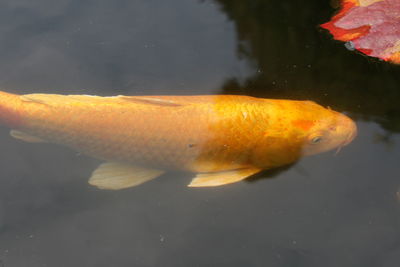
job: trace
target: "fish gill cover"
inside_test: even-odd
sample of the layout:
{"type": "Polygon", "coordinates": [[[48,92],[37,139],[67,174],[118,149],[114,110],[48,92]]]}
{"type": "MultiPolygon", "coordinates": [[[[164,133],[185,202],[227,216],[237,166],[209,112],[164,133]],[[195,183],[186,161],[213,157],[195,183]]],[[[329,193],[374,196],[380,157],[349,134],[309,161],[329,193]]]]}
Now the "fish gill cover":
{"type": "Polygon", "coordinates": [[[351,49],[355,49],[369,56],[376,57],[393,63],[400,64],[400,0],[341,0],[341,10],[328,22],[320,26],[328,30],[336,40],[348,42],[346,46],[351,49]]]}

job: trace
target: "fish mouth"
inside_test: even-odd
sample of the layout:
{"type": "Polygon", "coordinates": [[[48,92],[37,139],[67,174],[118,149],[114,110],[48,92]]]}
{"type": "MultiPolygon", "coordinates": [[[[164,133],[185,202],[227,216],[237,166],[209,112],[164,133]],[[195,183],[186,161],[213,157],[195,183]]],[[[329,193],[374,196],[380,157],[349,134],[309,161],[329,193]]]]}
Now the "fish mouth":
{"type": "Polygon", "coordinates": [[[351,143],[357,135],[357,133],[358,133],[356,124],[349,118],[346,115],[346,126],[344,126],[348,129],[350,129],[350,133],[349,133],[341,144],[340,143],[335,153],[335,155],[337,155],[343,147],[351,143]]]}
{"type": "Polygon", "coordinates": [[[344,126],[343,127],[349,132],[342,143],[340,144],[339,145],[335,153],[336,156],[344,146],[346,146],[352,142],[357,135],[357,127],[353,120],[346,116],[347,115],[342,115],[346,117],[344,117],[344,123],[343,121],[344,126]]]}
{"type": "Polygon", "coordinates": [[[347,145],[353,141],[357,135],[358,133],[356,124],[350,119],[349,119],[351,123],[350,125],[351,129],[351,130],[349,134],[343,144],[343,146],[347,145]]]}
{"type": "Polygon", "coordinates": [[[352,142],[357,135],[357,130],[355,127],[354,130],[350,133],[342,144],[341,147],[342,145],[342,147],[347,145],[352,142]]]}

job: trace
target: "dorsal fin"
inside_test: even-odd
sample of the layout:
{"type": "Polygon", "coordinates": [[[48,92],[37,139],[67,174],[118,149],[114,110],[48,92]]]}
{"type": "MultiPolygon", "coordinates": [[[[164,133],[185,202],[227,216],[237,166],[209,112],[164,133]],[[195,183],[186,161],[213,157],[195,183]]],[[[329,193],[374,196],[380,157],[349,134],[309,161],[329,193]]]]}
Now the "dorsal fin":
{"type": "Polygon", "coordinates": [[[31,102],[49,105],[86,103],[90,104],[124,103],[128,102],[140,104],[151,105],[175,107],[197,104],[205,104],[209,103],[212,104],[219,103],[222,101],[238,101],[238,97],[242,101],[260,101],[255,98],[241,96],[219,95],[207,95],[185,96],[126,96],[122,95],[114,96],[106,96],[106,97],[91,95],[70,95],[48,94],[27,94],[19,96],[21,100],[27,102],[31,102]]]}
{"type": "Polygon", "coordinates": [[[20,98],[23,101],[28,102],[32,102],[49,105],[54,104],[63,103],[63,104],[67,103],[76,102],[89,102],[91,103],[96,102],[100,102],[104,101],[104,97],[88,95],[69,95],[47,94],[27,94],[25,95],[21,95],[20,98]]]}
{"type": "Polygon", "coordinates": [[[23,101],[28,102],[32,102],[49,105],[56,104],[79,103],[96,103],[119,102],[132,102],[140,104],[147,104],[161,106],[171,106],[175,107],[190,104],[190,101],[184,101],[185,99],[176,98],[168,96],[122,96],[124,95],[106,97],[87,95],[69,95],[47,94],[28,94],[26,95],[21,95],[20,98],[23,101]]]}
{"type": "Polygon", "coordinates": [[[20,98],[22,101],[27,102],[33,102],[41,104],[47,104],[45,100],[39,97],[36,97],[35,94],[31,94],[27,95],[21,95],[20,98]]]}
{"type": "Polygon", "coordinates": [[[174,100],[165,98],[161,96],[153,96],[155,97],[147,96],[124,96],[120,95],[122,96],[118,96],[119,99],[127,101],[137,102],[145,104],[148,104],[162,106],[184,106],[185,104],[186,103],[176,101],[174,100]]]}

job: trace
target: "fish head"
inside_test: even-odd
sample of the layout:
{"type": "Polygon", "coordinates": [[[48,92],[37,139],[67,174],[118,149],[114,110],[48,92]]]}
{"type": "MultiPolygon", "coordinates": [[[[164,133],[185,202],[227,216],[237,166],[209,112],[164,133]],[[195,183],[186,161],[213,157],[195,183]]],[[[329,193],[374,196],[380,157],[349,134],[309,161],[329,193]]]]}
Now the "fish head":
{"type": "Polygon", "coordinates": [[[292,163],[304,156],[312,155],[328,151],[334,149],[340,149],[351,142],[357,134],[357,128],[355,123],[347,116],[343,114],[321,106],[311,101],[278,100],[271,103],[275,109],[267,121],[263,138],[257,139],[257,145],[253,152],[251,159],[252,164],[264,169],[276,167],[292,163]]]}
{"type": "Polygon", "coordinates": [[[353,120],[341,113],[334,111],[329,108],[327,109],[314,103],[313,104],[313,112],[307,112],[303,113],[302,120],[309,120],[311,125],[308,130],[302,135],[301,148],[302,155],[311,155],[316,154],[334,149],[340,150],[344,146],[348,145],[357,136],[357,127],[353,120]]]}

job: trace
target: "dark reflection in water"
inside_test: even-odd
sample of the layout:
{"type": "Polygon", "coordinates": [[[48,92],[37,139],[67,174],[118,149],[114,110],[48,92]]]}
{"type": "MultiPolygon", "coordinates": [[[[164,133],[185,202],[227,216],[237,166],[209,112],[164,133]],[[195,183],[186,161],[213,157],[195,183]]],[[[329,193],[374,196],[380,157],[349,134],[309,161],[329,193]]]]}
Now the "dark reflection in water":
{"type": "Polygon", "coordinates": [[[238,45],[237,52],[240,57],[248,59],[258,70],[253,76],[240,84],[234,77],[225,83],[224,92],[231,93],[233,89],[238,93],[284,98],[307,99],[313,99],[322,104],[350,112],[358,119],[377,122],[389,132],[400,132],[400,110],[399,67],[357,54],[346,50],[344,44],[331,40],[329,34],[317,26],[328,20],[333,11],[329,7],[329,1],[321,1],[305,6],[304,1],[265,1],[215,0],[220,3],[222,9],[235,24],[238,36],[238,45]]]}
{"type": "Polygon", "coordinates": [[[367,266],[397,267],[400,257],[399,203],[395,197],[399,187],[400,129],[399,114],[399,67],[368,58],[347,50],[342,43],[336,42],[316,25],[327,21],[334,11],[327,1],[155,1],[79,1],[75,0],[51,1],[47,0],[35,1],[20,0],[0,2],[0,85],[3,90],[19,93],[66,93],[112,95],[210,94],[231,93],[276,98],[309,99],[350,114],[358,122],[359,134],[356,140],[336,156],[329,153],[302,159],[292,167],[274,174],[275,179],[259,179],[254,182],[215,188],[187,189],[189,178],[187,173],[170,173],[140,187],[116,192],[97,190],[87,185],[87,178],[99,162],[63,148],[47,144],[27,144],[10,139],[7,129],[0,128],[0,261],[5,266],[298,266],[367,266]]]}

